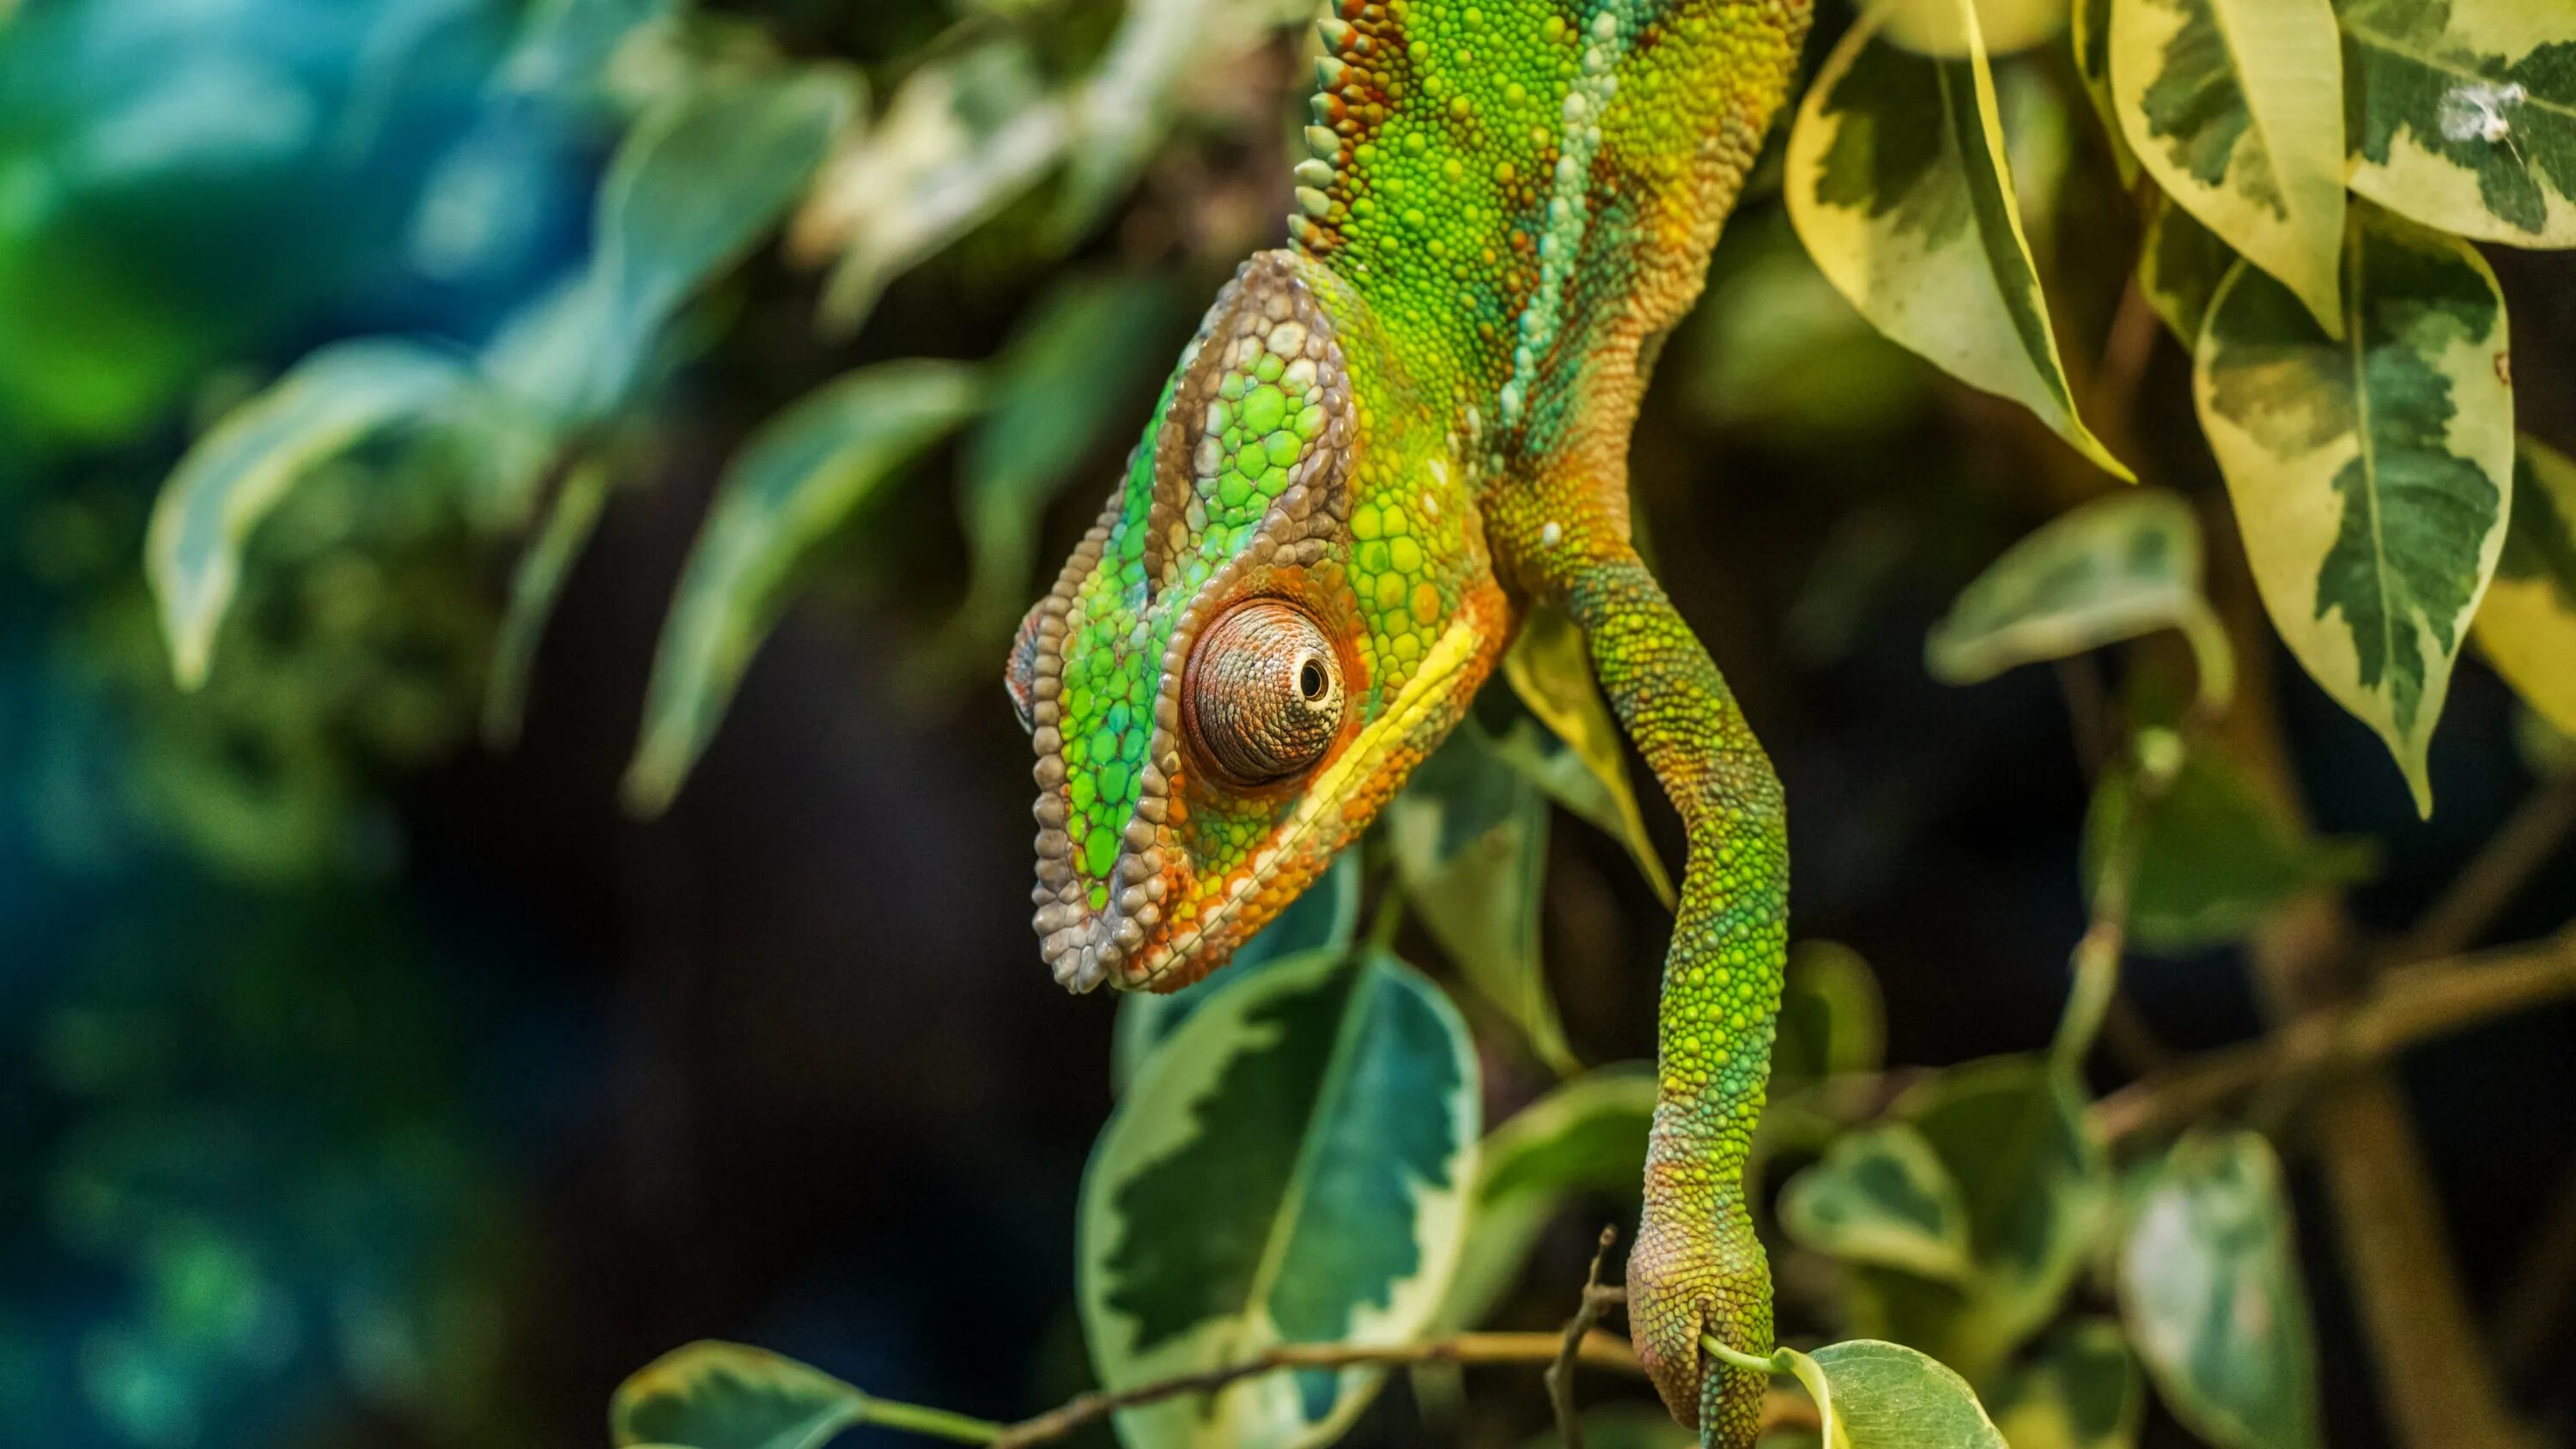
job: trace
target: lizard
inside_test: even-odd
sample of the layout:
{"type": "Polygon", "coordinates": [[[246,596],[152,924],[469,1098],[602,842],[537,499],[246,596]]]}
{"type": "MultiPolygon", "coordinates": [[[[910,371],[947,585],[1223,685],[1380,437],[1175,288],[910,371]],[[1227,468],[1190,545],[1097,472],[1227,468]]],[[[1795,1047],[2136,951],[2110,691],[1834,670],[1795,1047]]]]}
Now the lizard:
{"type": "Polygon", "coordinates": [[[1698,297],[1710,248],[1790,87],[1810,0],[1330,0],[1286,246],[1253,255],[1223,289],[1180,358],[1106,507],[1017,632],[1005,680],[1036,754],[1035,929],[1056,980],[1071,989],[1176,990],[1216,969],[1347,847],[1461,715],[1532,607],[1561,607],[1579,627],[1613,712],[1681,815],[1689,844],[1658,1010],[1658,1090],[1627,1280],[1632,1339],[1666,1407],[1707,1444],[1742,1449],[1754,1440],[1766,1376],[1703,1351],[1703,1333],[1746,1355],[1771,1352],[1771,1285],[1740,1180],[1762,1104],[1785,951],[1787,848],[1779,782],[1724,679],[1633,547],[1627,472],[1628,438],[1661,341],[1698,297]]]}

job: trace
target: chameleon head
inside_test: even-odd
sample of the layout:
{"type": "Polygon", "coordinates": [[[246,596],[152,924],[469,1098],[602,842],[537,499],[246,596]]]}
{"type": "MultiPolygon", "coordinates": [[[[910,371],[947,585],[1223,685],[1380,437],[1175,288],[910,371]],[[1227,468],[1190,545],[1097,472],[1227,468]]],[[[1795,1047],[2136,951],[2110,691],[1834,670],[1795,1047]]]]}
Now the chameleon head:
{"type": "Polygon", "coordinates": [[[1036,750],[1036,930],[1056,979],[1070,988],[1176,989],[1209,973],[1310,883],[1454,722],[1491,666],[1510,624],[1458,457],[1467,451],[1440,423],[1449,410],[1418,398],[1357,297],[1319,264],[1279,251],[1253,257],[1221,294],[1181,360],[1109,506],[1020,628],[1006,681],[1036,750]]]}

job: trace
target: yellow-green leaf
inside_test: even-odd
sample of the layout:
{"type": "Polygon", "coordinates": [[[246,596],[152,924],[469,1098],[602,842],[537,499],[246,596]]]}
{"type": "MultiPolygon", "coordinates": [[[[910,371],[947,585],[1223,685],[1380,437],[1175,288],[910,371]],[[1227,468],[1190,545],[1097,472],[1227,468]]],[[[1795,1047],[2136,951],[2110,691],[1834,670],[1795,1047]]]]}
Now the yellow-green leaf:
{"type": "Polygon", "coordinates": [[[1668,909],[1677,902],[1673,883],[1647,832],[1627,769],[1621,734],[1602,696],[1592,669],[1588,644],[1570,618],[1550,605],[1531,608],[1502,663],[1503,674],[1520,701],[1568,748],[1601,789],[1595,794],[1553,785],[1550,771],[1540,781],[1552,796],[1599,827],[1619,837],[1668,909]]]}
{"type": "Polygon", "coordinates": [[[2111,0],[2110,59],[2113,99],[2125,136],[2147,172],[2167,194],[2249,260],[2287,285],[2327,330],[2338,337],[2343,322],[2337,302],[2337,254],[2344,231],[2345,190],[2340,41],[2329,0],[2111,0]]]}
{"type": "Polygon", "coordinates": [[[1964,590],[1926,640],[1926,664],[1933,677],[1953,685],[1979,682],[2022,664],[2066,657],[2167,628],[2178,629],[2190,640],[2200,667],[2202,694],[2214,705],[2223,705],[2232,690],[2232,657],[2223,631],[2201,592],[2202,552],[2198,521],[2181,497],[2162,490],[2137,490],[2097,499],[2058,517],[2012,547],[1964,590]]]}
{"type": "Polygon", "coordinates": [[[2134,189],[2140,174],[2139,163],[2120,126],[2110,89],[2109,61],[2110,49],[2109,26],[2112,0],[2075,0],[2070,16],[2070,38],[2076,72],[2103,129],[2107,145],[2124,189],[2134,189]]]}
{"type": "Polygon", "coordinates": [[[497,747],[515,744],[521,728],[528,685],[542,634],[563,586],[595,532],[613,482],[605,462],[586,458],[567,471],[535,538],[528,545],[514,570],[506,610],[495,642],[482,719],[483,738],[497,747]]]}
{"type": "Polygon", "coordinates": [[[2049,40],[2068,25],[2069,0],[1974,0],[1975,40],[1963,24],[1955,0],[1870,0],[1869,8],[1883,18],[1887,40],[1921,54],[1949,58],[1964,56],[1979,43],[1989,55],[2002,56],[2029,49],[2049,40]]]}
{"type": "Polygon", "coordinates": [[[2576,462],[2526,436],[2520,440],[2507,534],[2494,577],[2478,609],[2474,635],[2488,659],[2540,717],[2563,735],[2576,735],[2576,462]]]}
{"type": "Polygon", "coordinates": [[[1894,1343],[1860,1340],[1827,1345],[1810,1355],[1786,1348],[1776,1352],[1773,1363],[1797,1379],[1819,1406],[1824,1449],[2008,1449],[1966,1380],[1939,1362],[1916,1350],[1894,1343]]]}
{"type": "Polygon", "coordinates": [[[1318,952],[1339,953],[1349,948],[1355,933],[1361,888],[1358,852],[1345,851],[1302,893],[1230,957],[1226,967],[1174,993],[1136,992],[1122,995],[1112,1039],[1112,1084],[1122,1093],[1151,1054],[1214,995],[1249,980],[1273,966],[1318,952]]]}
{"type": "Polygon", "coordinates": [[[2576,248],[2576,5],[2536,0],[2339,0],[2339,18],[2345,39],[2353,191],[2429,226],[2485,240],[2527,247],[2576,248]]]}
{"type": "Polygon", "coordinates": [[[782,1355],[743,1345],[703,1340],[672,1351],[627,1379],[611,1398],[611,1442],[623,1449],[665,1444],[687,1449],[814,1449],[864,1417],[871,1400],[860,1390],[782,1355]]]}
{"type": "Polygon", "coordinates": [[[1460,1332],[1482,1322],[1511,1286],[1542,1230],[1575,1195],[1634,1198],[1638,1190],[1657,1092],[1651,1063],[1633,1062],[1602,1067],[1560,1085],[1510,1118],[1485,1138],[1473,1200],[1473,1228],[1438,1320],[1443,1327],[1460,1332]]]}
{"type": "Polygon", "coordinates": [[[2514,444],[2507,319],[2494,277],[2472,246],[2363,203],[2354,206],[2345,249],[2342,342],[2326,336],[2280,283],[2243,264],[2223,284],[2195,354],[2195,389],[2200,416],[2226,479],[2255,579],[2275,627],[2313,678],[2388,743],[2423,813],[2432,807],[2425,760],[2456,658],[2504,541],[2514,444]]]}
{"type": "Polygon", "coordinates": [[[369,337],[330,345],[307,356],[267,389],[225,417],[184,455],[156,500],[146,544],[147,575],[157,597],[177,683],[191,690],[204,682],[217,635],[235,594],[249,536],[314,470],[381,432],[448,420],[472,393],[474,376],[461,361],[412,343],[369,337]]]}
{"type": "MultiPolygon", "coordinates": [[[[1935,59],[1881,41],[1875,12],[1854,25],[1811,84],[1788,142],[1786,188],[1792,222],[1821,271],[1879,331],[1969,384],[2022,404],[2098,465],[2126,479],[2131,475],[2088,430],[2077,414],[2014,193],[1993,80],[1981,46],[1971,46],[1962,59],[1935,59]]],[[[1973,39],[1976,21],[1963,7],[1958,21],[1973,39]]]]}
{"type": "Polygon", "coordinates": [[[2149,1174],[2136,1199],[2119,1256],[2118,1286],[2123,1318],[2161,1397],[2187,1427],[2221,1449],[2310,1449],[2319,1442],[2313,1345],[2288,1204],[2277,1160],[2263,1137],[2244,1130],[2186,1136],[2149,1174]]]}
{"type": "Polygon", "coordinates": [[[2012,1449],[2131,1449],[2137,1442],[2145,1401],[2137,1363],[2118,1325],[2100,1318],[2077,1319],[2050,1333],[2027,1362],[2006,1377],[1992,1395],[1994,1420],[2012,1449]]]}
{"type": "Polygon", "coordinates": [[[2210,304],[2220,284],[2239,259],[2236,253],[2191,215],[2159,192],[2153,192],[2145,207],[2138,273],[2142,293],[2173,334],[2188,349],[2197,343],[2210,304]]]}
{"type": "Polygon", "coordinates": [[[915,455],[967,418],[979,400],[973,371],[944,362],[907,361],[861,368],[817,389],[763,425],[727,469],[680,578],[648,688],[643,732],[624,787],[631,806],[648,814],[666,806],[711,738],[755,649],[782,613],[796,569],[915,455]]]}

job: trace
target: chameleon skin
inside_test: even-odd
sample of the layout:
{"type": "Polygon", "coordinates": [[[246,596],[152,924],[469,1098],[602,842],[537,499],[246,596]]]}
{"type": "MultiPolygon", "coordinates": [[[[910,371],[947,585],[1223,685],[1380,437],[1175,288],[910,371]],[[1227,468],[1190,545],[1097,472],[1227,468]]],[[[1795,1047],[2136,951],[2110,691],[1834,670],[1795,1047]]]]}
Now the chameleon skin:
{"type": "Polygon", "coordinates": [[[1181,360],[1122,483],[1015,644],[1008,678],[1038,754],[1036,929],[1055,975],[1069,987],[1171,990],[1214,970],[1348,844],[1459,717],[1533,602],[1564,607],[1582,629],[1613,709],[1683,817],[1690,843],[1659,1013],[1659,1095],[1628,1282],[1632,1336],[1667,1407],[1707,1445],[1752,1444],[1766,1378],[1702,1355],[1703,1332],[1751,1354],[1771,1350],[1770,1284],[1740,1182],[1765,1083],[1785,942],[1787,851],[1778,781],[1717,670],[1630,545],[1626,449],[1659,342],[1697,298],[1711,245],[1788,87],[1808,19],[1803,0],[1340,0],[1328,18],[1289,248],[1247,262],[1181,360]],[[1208,624],[1255,598],[1293,603],[1334,642],[1348,706],[1320,756],[1280,779],[1230,781],[1193,736],[1191,651],[1208,624]]]}

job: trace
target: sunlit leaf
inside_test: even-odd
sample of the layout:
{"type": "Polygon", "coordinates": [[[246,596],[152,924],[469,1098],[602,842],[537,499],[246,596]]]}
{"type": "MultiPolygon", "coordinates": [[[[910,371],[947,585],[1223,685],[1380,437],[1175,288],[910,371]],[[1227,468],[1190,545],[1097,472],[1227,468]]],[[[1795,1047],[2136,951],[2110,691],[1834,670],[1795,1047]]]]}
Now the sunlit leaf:
{"type": "Polygon", "coordinates": [[[2253,573],[2275,627],[2312,677],[2388,743],[2423,813],[2432,807],[2425,760],[2457,654],[2503,543],[2514,442],[2506,314],[2493,274],[2470,245],[2357,202],[2345,253],[2343,343],[2328,338],[2275,280],[2241,264],[2222,287],[2196,351],[2195,390],[2199,413],[2227,482],[2253,573]]]}
{"type": "Polygon", "coordinates": [[[666,806],[711,738],[752,654],[782,613],[797,566],[852,518],[911,458],[962,422],[978,403],[975,374],[955,364],[911,360],[863,368],[826,384],[767,422],[729,465],[679,581],[648,689],[643,732],[624,787],[631,806],[648,813],[666,806]]]}
{"type": "Polygon", "coordinates": [[[1824,1449],[2007,1449],[1967,1381],[1943,1364],[1912,1348],[1893,1343],[1861,1340],[1827,1345],[1811,1355],[1783,1349],[1778,1356],[1816,1402],[1824,1421],[1824,1449]]]}
{"type": "Polygon", "coordinates": [[[1408,908],[1417,914],[1466,981],[1510,1018],[1543,1061],[1563,1073],[1577,1069],[1545,977],[1539,936],[1549,820],[1544,796],[1528,777],[1506,765],[1473,731],[1459,731],[1422,763],[1385,811],[1385,831],[1408,908]]]}
{"type": "Polygon", "coordinates": [[[1542,605],[1529,610],[1501,668],[1513,692],[1599,788],[1585,790],[1554,765],[1554,754],[1505,736],[1498,747],[1508,760],[1529,772],[1554,799],[1623,842],[1668,908],[1677,900],[1669,874],[1648,835],[1628,773],[1622,735],[1593,675],[1589,646],[1571,619],[1558,609],[1542,605]]]}
{"type": "Polygon", "coordinates": [[[2112,0],[2074,0],[2070,16],[2070,40],[2077,75],[2099,120],[2123,188],[2134,190],[2140,174],[2139,162],[2121,128],[2111,94],[2109,67],[2110,45],[2109,29],[2112,0]]]}
{"type": "Polygon", "coordinates": [[[2525,435],[2519,442],[2508,529],[2493,579],[2477,613],[2474,632],[2482,652],[2531,707],[2562,734],[2576,735],[2576,462],[2525,435]]]}
{"type": "Polygon", "coordinates": [[[1148,1056],[1212,996],[1276,964],[1320,951],[1341,952],[1354,937],[1361,892],[1361,874],[1355,852],[1346,851],[1271,923],[1236,950],[1227,966],[1191,985],[1171,993],[1131,992],[1121,1001],[1112,1042],[1113,1085],[1123,1092],[1148,1056]]]}
{"type": "Polygon", "coordinates": [[[1784,1190],[1779,1209],[1782,1228],[1801,1245],[1846,1262],[1875,1264],[1949,1282],[1965,1282],[1973,1273],[1967,1218],[1957,1187],[1939,1157],[1910,1125],[1891,1121],[1845,1133],[1828,1148],[1823,1158],[1791,1179],[1784,1190]]]}
{"type": "Polygon", "coordinates": [[[2188,348],[2196,345],[2210,305],[2226,276],[2239,260],[2236,254],[2196,219],[2157,191],[2146,201],[2137,280],[2145,297],[2175,336],[2188,348]]]}
{"type": "Polygon", "coordinates": [[[1881,16],[1888,41],[1917,53],[1947,58],[1963,57],[1979,43],[1989,55],[2007,55],[2043,44],[2067,27],[2069,0],[1973,0],[1976,25],[1973,35],[1961,21],[1956,0],[1867,0],[1869,10],[1881,16]]]}
{"type": "Polygon", "coordinates": [[[2239,253],[2290,288],[2327,330],[2341,336],[2337,258],[2344,231],[2345,195],[2340,43],[2329,0],[2111,0],[2110,57],[2113,98],[2124,133],[2144,168],[2163,191],[2239,253]]]}
{"type": "Polygon", "coordinates": [[[2126,831],[2140,831],[2127,917],[2130,938],[2150,949],[2182,951],[2234,939],[2250,929],[2270,907],[2305,891],[2365,877],[2374,858],[2368,841],[2320,840],[2267,804],[2214,740],[2192,747],[2153,803],[2141,802],[2136,769],[2126,764],[2107,773],[2097,787],[2085,825],[2083,869],[2089,890],[2097,889],[2102,871],[2126,831]]]}
{"type": "Polygon", "coordinates": [[[2299,1274],[2290,1208],[2270,1145],[2250,1131],[2200,1133],[2184,1138],[2151,1172],[2134,1206],[2120,1254],[2119,1291],[2124,1322],[2163,1400],[2186,1426],[2221,1449],[2307,1449],[2319,1443],[2314,1356],[2307,1302],[2299,1274]]]}
{"type": "Polygon", "coordinates": [[[1495,1129],[1484,1141],[1473,1200],[1473,1229],[1438,1320],[1444,1328],[1461,1331],[1482,1322],[1513,1285],[1542,1229],[1578,1194],[1633,1194],[1639,1191],[1657,1087],[1650,1063],[1626,1063],[1603,1067],[1558,1086],[1495,1129]]]}
{"type": "MultiPolygon", "coordinates": [[[[1078,1239],[1078,1296],[1094,1366],[1106,1390],[1213,1367],[1285,1342],[1410,1343],[1437,1313],[1459,1253],[1475,1166],[1478,1100],[1476,1059],[1463,1022],[1438,989],[1392,958],[1314,958],[1280,965],[1207,1003],[1146,1063],[1105,1129],[1085,1176],[1078,1239]]],[[[1322,1444],[1338,1436],[1372,1396],[1382,1371],[1356,1368],[1261,1375],[1207,1398],[1184,1398],[1121,1413],[1120,1438],[1133,1449],[1207,1445],[1268,1449],[1322,1444]]]]}
{"type": "Polygon", "coordinates": [[[2425,225],[2475,238],[2529,247],[2576,248],[2576,7],[2528,0],[2338,0],[2338,15],[2344,35],[2352,190],[2425,225]]]}
{"type": "Polygon", "coordinates": [[[2118,1325],[2103,1319],[2077,1319],[2051,1333],[2026,1363],[2013,1371],[1991,1395],[1994,1421],[2012,1449],[2131,1449],[2136,1444],[2145,1403],[2138,1366],[2118,1325]]]}
{"type": "Polygon", "coordinates": [[[486,694],[482,726],[485,740],[503,748],[516,741],[521,727],[529,679],[543,632],[564,584],[595,531],[613,483],[608,467],[598,459],[586,459],[568,470],[540,528],[523,553],[514,572],[507,607],[496,642],[486,694]]]}
{"type": "Polygon", "coordinates": [[[250,535],[313,471],[375,435],[394,429],[423,427],[455,418],[474,392],[474,375],[455,357],[394,339],[368,338],[329,345],[308,356],[267,389],[225,417],[181,459],[156,501],[146,545],[148,575],[156,594],[176,680],[193,689],[205,680],[217,634],[234,597],[250,535]]]}
{"type": "Polygon", "coordinates": [[[1926,639],[1926,665],[1935,678],[1954,685],[1979,682],[2021,664],[2063,658],[2168,628],[2181,630],[2192,644],[2201,669],[2203,694],[2213,705],[2224,703],[2232,689],[2232,658],[2223,632],[2201,591],[2202,549],[2198,523],[2188,503],[2163,490],[2136,490],[2093,500],[2053,520],[2016,544],[1967,587],[1926,639]]]}
{"type": "Polygon", "coordinates": [[[653,1445],[683,1446],[687,1449],[815,1449],[861,1419],[870,1401],[860,1390],[798,1362],[756,1347],[708,1341],[677,1348],[633,1375],[615,1391],[610,1410],[611,1441],[622,1449],[653,1445]]]}
{"type": "Polygon", "coordinates": [[[1874,13],[1853,26],[1811,84],[1789,139],[1786,185],[1790,216],[1824,275],[1884,334],[1971,385],[2021,403],[2099,466],[2124,478],[2131,476],[2086,428],[2076,411],[2012,187],[1994,84],[1982,50],[1972,46],[1964,59],[1934,60],[1879,41],[1874,13]]]}

